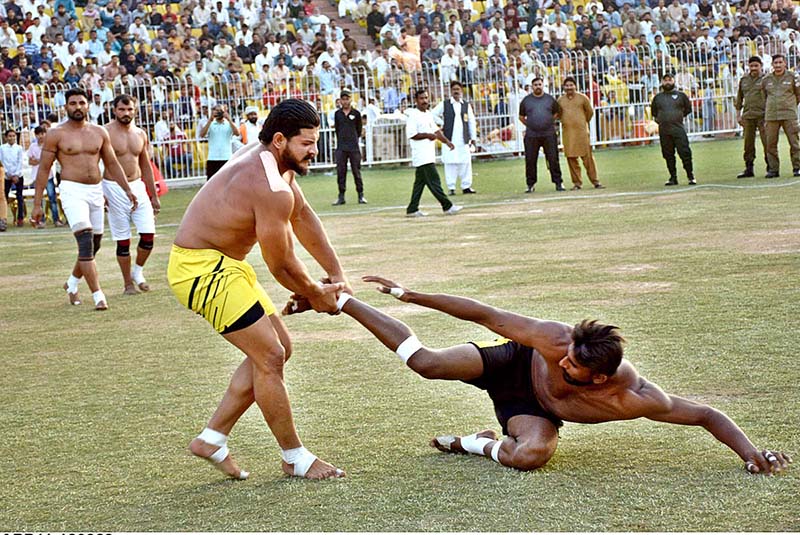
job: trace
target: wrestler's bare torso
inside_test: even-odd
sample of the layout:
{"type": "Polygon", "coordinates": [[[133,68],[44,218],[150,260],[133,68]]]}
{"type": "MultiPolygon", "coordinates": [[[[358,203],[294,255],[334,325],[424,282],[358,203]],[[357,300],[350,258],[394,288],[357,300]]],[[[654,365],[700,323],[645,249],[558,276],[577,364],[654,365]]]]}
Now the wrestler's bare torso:
{"type": "Polygon", "coordinates": [[[43,151],[49,151],[54,153],[61,166],[61,179],[86,184],[98,184],[101,180],[99,165],[103,143],[108,141],[108,134],[102,127],[84,122],[70,120],[49,130],[46,136],[43,151]]]}
{"type": "Polygon", "coordinates": [[[301,192],[296,184],[293,171],[288,171],[281,177],[289,186],[284,190],[274,191],[270,188],[260,156],[267,148],[263,143],[247,145],[236,152],[228,163],[204,185],[189,205],[176,235],[175,245],[190,249],[214,249],[234,259],[243,260],[257,242],[256,226],[258,217],[270,217],[284,224],[303,208],[305,201],[301,192]]]}
{"type": "Polygon", "coordinates": [[[596,423],[637,418],[645,415],[658,406],[668,405],[669,401],[665,393],[657,386],[641,377],[631,363],[623,359],[615,374],[604,383],[597,385],[578,386],[570,384],[564,379],[563,370],[559,365],[560,360],[567,356],[569,346],[565,346],[562,356],[552,355],[546,358],[539,351],[533,350],[531,371],[534,393],[543,407],[565,421],[584,423],[596,423]]]}
{"type": "MultiPolygon", "coordinates": [[[[139,159],[147,144],[146,135],[142,129],[132,125],[126,128],[116,121],[112,121],[105,127],[108,132],[112,146],[119,162],[122,167],[126,177],[129,182],[136,180],[142,177],[142,171],[139,164],[139,159]]],[[[111,179],[106,172],[103,178],[111,179]]]]}

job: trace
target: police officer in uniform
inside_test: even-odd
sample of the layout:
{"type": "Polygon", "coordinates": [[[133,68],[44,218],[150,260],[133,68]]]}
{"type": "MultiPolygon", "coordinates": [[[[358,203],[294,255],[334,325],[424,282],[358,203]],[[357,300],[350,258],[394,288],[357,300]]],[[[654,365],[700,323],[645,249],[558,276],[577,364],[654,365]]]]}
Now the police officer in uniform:
{"type": "Polygon", "coordinates": [[[692,154],[683,121],[692,111],[691,103],[686,94],[675,89],[674,76],[667,72],[662,78],[662,91],[655,96],[651,104],[652,117],[659,124],[659,133],[662,155],[666,162],[670,176],[664,186],[673,186],[678,184],[677,177],[675,153],[676,149],[683,165],[690,185],[695,185],[696,181],[693,173],[692,154]]]}
{"type": "Polygon", "coordinates": [[[334,113],[334,127],[337,138],[337,147],[335,153],[335,159],[337,167],[338,191],[338,199],[331,204],[335,205],[345,205],[347,166],[349,160],[358,196],[358,204],[368,204],[364,196],[363,183],[360,170],[361,156],[359,141],[362,134],[362,118],[359,111],[351,107],[351,93],[347,90],[343,90],[340,95],[341,108],[334,113]]]}
{"type": "Polygon", "coordinates": [[[765,121],[766,139],[767,173],[765,178],[775,178],[779,176],[778,138],[781,126],[789,142],[793,172],[794,176],[800,176],[800,145],[797,106],[800,101],[800,74],[786,70],[786,61],[784,55],[776,54],[772,61],[773,72],[762,79],[761,85],[766,101],[765,121]]]}
{"type": "Polygon", "coordinates": [[[740,179],[754,176],[753,167],[756,155],[755,138],[756,130],[758,130],[766,159],[767,148],[766,133],[764,121],[765,111],[765,98],[760,86],[763,78],[761,57],[753,56],[748,60],[749,70],[749,75],[745,76],[740,80],[735,102],[735,106],[738,112],[738,122],[743,128],[745,170],[736,177],[740,179]]]}

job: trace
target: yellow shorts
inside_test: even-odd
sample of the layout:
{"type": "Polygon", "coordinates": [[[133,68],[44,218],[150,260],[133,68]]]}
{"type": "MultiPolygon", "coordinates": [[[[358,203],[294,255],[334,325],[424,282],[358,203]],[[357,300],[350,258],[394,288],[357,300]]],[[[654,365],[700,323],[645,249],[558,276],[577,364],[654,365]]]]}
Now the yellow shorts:
{"type": "Polygon", "coordinates": [[[181,303],[192,311],[202,316],[221,334],[247,327],[261,316],[256,316],[247,326],[237,322],[259,302],[266,316],[277,312],[271,300],[263,288],[258,282],[253,268],[245,261],[236,260],[226,256],[218,251],[210,249],[186,249],[173,244],[168,265],[168,281],[173,292],[181,303]]]}

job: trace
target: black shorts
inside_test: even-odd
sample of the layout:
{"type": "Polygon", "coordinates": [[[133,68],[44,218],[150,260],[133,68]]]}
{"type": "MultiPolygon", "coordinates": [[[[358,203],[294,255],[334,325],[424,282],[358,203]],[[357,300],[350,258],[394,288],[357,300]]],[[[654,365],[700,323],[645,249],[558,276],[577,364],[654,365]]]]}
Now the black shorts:
{"type": "Polygon", "coordinates": [[[471,342],[478,350],[483,361],[484,371],[482,377],[464,382],[486,391],[494,404],[495,412],[504,434],[508,434],[507,424],[511,417],[522,414],[543,417],[549,420],[558,428],[563,425],[563,421],[542,407],[535,395],[532,383],[531,367],[533,354],[533,349],[507,339],[502,338],[492,342],[471,342]]]}

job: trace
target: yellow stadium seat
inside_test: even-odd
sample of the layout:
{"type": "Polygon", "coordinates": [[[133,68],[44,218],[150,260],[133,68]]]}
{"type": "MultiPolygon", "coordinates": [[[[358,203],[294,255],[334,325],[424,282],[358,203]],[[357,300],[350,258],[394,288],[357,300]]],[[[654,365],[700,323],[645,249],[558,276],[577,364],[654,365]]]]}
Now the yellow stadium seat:
{"type": "Polygon", "coordinates": [[[202,31],[201,28],[192,28],[191,31],[191,35],[194,37],[199,37],[202,35],[202,31]]]}
{"type": "Polygon", "coordinates": [[[156,12],[157,12],[163,15],[164,14],[166,13],[166,5],[164,4],[158,4],[155,6],[156,12]]]}
{"type": "Polygon", "coordinates": [[[632,46],[637,46],[640,44],[640,40],[637,38],[631,38],[629,39],[631,47],[632,46]]]}
{"type": "Polygon", "coordinates": [[[478,2],[473,2],[473,8],[480,14],[484,12],[485,12],[485,3],[482,1],[476,1],[478,2]]]}
{"type": "Polygon", "coordinates": [[[520,45],[524,47],[527,44],[532,42],[531,35],[526,32],[519,35],[519,41],[520,45]]]}
{"type": "Polygon", "coordinates": [[[621,28],[612,28],[611,31],[613,35],[618,39],[616,40],[621,40],[623,35],[622,30],[621,28]]]}

